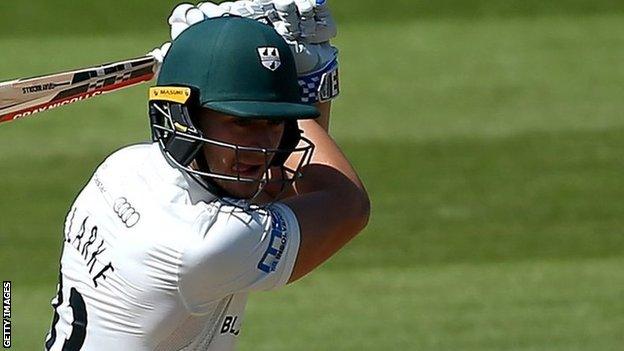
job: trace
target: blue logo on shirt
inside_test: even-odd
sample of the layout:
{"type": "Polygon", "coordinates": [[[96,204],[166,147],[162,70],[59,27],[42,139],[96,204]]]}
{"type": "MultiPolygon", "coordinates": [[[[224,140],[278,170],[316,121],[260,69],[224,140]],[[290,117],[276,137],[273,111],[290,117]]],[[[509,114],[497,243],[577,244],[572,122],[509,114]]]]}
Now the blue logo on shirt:
{"type": "Polygon", "coordinates": [[[264,272],[269,273],[275,270],[281,258],[287,243],[288,238],[287,236],[286,223],[282,215],[275,211],[271,211],[271,217],[272,221],[269,245],[257,267],[264,272]]]}

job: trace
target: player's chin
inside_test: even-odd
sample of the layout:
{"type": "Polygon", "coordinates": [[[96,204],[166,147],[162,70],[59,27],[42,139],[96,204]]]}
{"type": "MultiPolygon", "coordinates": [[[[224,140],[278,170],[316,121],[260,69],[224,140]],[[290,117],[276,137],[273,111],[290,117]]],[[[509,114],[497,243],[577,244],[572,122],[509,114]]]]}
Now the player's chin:
{"type": "Polygon", "coordinates": [[[260,187],[260,182],[251,182],[229,181],[225,181],[220,185],[224,190],[234,198],[245,199],[251,199],[257,194],[260,187]]]}
{"type": "Polygon", "coordinates": [[[244,168],[237,168],[234,166],[226,172],[221,173],[233,177],[241,179],[239,180],[217,180],[217,182],[222,189],[226,191],[226,193],[233,197],[241,199],[252,199],[258,192],[262,183],[262,179],[265,179],[266,168],[263,164],[258,166],[247,166],[244,168]]]}

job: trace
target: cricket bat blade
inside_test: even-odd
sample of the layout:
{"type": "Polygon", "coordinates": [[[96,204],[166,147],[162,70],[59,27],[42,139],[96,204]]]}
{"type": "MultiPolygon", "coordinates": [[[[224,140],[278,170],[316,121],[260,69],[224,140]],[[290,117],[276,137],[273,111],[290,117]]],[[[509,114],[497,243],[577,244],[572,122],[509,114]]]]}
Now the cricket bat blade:
{"type": "Polygon", "coordinates": [[[151,80],[155,75],[157,62],[151,55],[138,58],[110,63],[87,68],[30,78],[14,80],[0,83],[0,123],[31,116],[41,112],[45,111],[139,84],[151,80]]]}

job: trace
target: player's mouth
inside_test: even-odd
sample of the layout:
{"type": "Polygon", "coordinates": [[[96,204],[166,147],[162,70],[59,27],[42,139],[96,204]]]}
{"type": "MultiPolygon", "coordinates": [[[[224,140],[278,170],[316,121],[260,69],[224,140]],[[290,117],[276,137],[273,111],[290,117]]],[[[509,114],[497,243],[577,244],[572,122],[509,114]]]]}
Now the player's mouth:
{"type": "Polygon", "coordinates": [[[233,172],[241,177],[250,178],[254,179],[258,177],[262,171],[264,165],[254,164],[249,164],[238,162],[232,168],[233,172]]]}

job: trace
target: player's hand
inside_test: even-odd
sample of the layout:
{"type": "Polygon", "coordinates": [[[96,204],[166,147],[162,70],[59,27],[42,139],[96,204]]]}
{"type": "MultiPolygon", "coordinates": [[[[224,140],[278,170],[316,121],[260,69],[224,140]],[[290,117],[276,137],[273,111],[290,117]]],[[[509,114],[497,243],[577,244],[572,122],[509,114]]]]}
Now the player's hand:
{"type": "Polygon", "coordinates": [[[337,49],[329,45],[329,41],[336,36],[336,26],[327,5],[327,1],[305,0],[271,0],[275,10],[275,15],[267,14],[271,17],[278,18],[273,23],[276,30],[290,44],[296,57],[299,76],[311,73],[335,59],[337,55],[337,49]]]}
{"type": "Polygon", "coordinates": [[[147,56],[153,56],[156,60],[158,63],[162,63],[171,45],[171,42],[166,42],[160,47],[156,48],[148,53],[147,56]]]}
{"type": "MultiPolygon", "coordinates": [[[[265,8],[267,12],[267,17],[271,19],[276,30],[288,42],[295,57],[299,79],[299,83],[303,91],[302,101],[310,103],[331,100],[339,94],[338,79],[338,49],[330,44],[330,40],[336,36],[337,28],[329,9],[327,0],[271,0],[275,13],[265,8]]],[[[270,0],[256,0],[266,4],[270,0]]]]}
{"type": "MultiPolygon", "coordinates": [[[[266,22],[273,25],[276,30],[288,43],[294,56],[299,78],[299,83],[302,88],[302,101],[308,103],[331,100],[339,94],[338,81],[338,50],[328,42],[337,34],[336,26],[328,7],[327,0],[242,0],[233,2],[225,2],[218,5],[211,2],[199,3],[196,7],[186,2],[175,7],[169,20],[171,39],[175,40],[181,33],[189,27],[208,18],[220,17],[229,14],[266,22]]],[[[166,50],[161,50],[152,54],[157,60],[166,56],[166,50]]]]}
{"type": "MultiPolygon", "coordinates": [[[[192,25],[201,21],[207,18],[219,17],[229,13],[228,3],[223,3],[222,6],[207,2],[205,3],[200,3],[196,6],[186,3],[181,4],[175,7],[171,15],[168,20],[170,27],[170,35],[173,42],[182,32],[192,25]]],[[[171,46],[171,42],[165,42],[162,46],[151,51],[147,55],[152,56],[157,60],[156,73],[158,74],[161,65],[168,51],[171,46]]]]}
{"type": "MultiPolygon", "coordinates": [[[[223,6],[217,5],[210,2],[206,2],[204,3],[200,3],[196,6],[186,3],[181,4],[175,7],[168,20],[170,27],[170,36],[172,41],[176,39],[182,32],[192,25],[209,18],[219,17],[228,14],[228,3],[223,3],[223,6]]],[[[147,54],[153,57],[161,64],[171,45],[171,42],[167,42],[159,48],[157,48],[147,54]]]]}
{"type": "Polygon", "coordinates": [[[326,0],[242,0],[227,4],[229,14],[270,22],[289,45],[294,56],[299,78],[299,83],[302,88],[302,101],[308,103],[331,100],[339,94],[338,79],[338,50],[330,44],[330,40],[336,36],[337,30],[326,0]]]}
{"type": "Polygon", "coordinates": [[[147,56],[151,56],[155,58],[156,62],[154,68],[155,75],[153,80],[157,80],[159,75],[161,66],[164,59],[171,45],[171,42],[165,42],[162,46],[154,49],[145,55],[147,56]]]}
{"type": "Polygon", "coordinates": [[[331,100],[339,94],[338,79],[338,51],[329,41],[337,35],[337,29],[326,0],[242,0],[227,4],[229,14],[261,20],[267,20],[288,43],[294,56],[299,78],[299,83],[302,88],[302,101],[309,103],[331,100]]]}
{"type": "Polygon", "coordinates": [[[211,2],[204,2],[196,4],[196,6],[186,3],[181,4],[175,7],[171,15],[168,20],[170,27],[171,40],[175,40],[184,30],[193,25],[206,19],[220,17],[229,14],[230,2],[226,2],[220,5],[215,4],[211,2]]]}
{"type": "MultiPolygon", "coordinates": [[[[250,7],[247,11],[248,5],[241,2],[237,5],[232,2],[225,2],[219,5],[211,2],[203,2],[196,5],[185,3],[179,4],[173,10],[168,20],[170,27],[170,35],[171,41],[175,40],[179,35],[189,27],[208,18],[220,17],[231,13],[230,11],[240,12],[241,16],[254,18],[253,15],[254,10],[259,10],[250,7]]],[[[170,46],[170,41],[161,47],[151,51],[148,55],[154,56],[161,64],[170,46]]]]}

